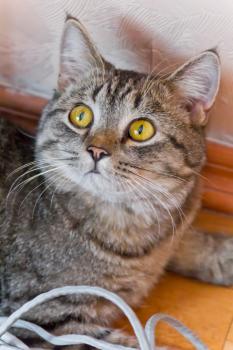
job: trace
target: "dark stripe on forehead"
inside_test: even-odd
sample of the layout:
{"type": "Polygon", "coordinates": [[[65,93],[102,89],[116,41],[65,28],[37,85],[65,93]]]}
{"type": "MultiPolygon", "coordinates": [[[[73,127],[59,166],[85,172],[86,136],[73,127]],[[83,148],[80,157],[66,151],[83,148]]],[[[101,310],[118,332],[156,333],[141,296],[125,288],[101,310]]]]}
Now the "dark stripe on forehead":
{"type": "Polygon", "coordinates": [[[175,136],[167,135],[167,136],[172,144],[176,149],[181,151],[184,157],[184,159],[187,165],[192,168],[199,165],[199,162],[194,162],[190,159],[188,150],[186,148],[184,144],[176,139],[175,136]]]}
{"type": "Polygon", "coordinates": [[[112,105],[115,103],[116,96],[119,97],[119,93],[122,88],[123,87],[125,86],[125,82],[121,79],[119,75],[115,75],[109,82],[106,93],[107,94],[108,102],[111,106],[112,105]]]}
{"type": "Polygon", "coordinates": [[[112,80],[110,79],[107,86],[107,92],[106,90],[107,95],[110,95],[111,93],[112,80]]]}
{"type": "Polygon", "coordinates": [[[130,85],[128,88],[119,95],[119,98],[122,100],[130,93],[132,92],[132,88],[130,85]]]}
{"type": "Polygon", "coordinates": [[[103,87],[104,85],[104,83],[96,87],[95,88],[92,94],[92,98],[95,103],[96,99],[96,98],[99,93],[103,87]]]}
{"type": "MultiPolygon", "coordinates": [[[[119,96],[120,99],[122,100],[129,94],[134,90],[138,90],[138,79],[137,77],[135,78],[131,77],[126,80],[123,80],[122,87],[124,88],[122,92],[119,96]]],[[[142,97],[141,97],[140,93],[137,93],[135,98],[136,102],[136,109],[139,104],[140,104],[141,100],[142,97]]]]}
{"type": "Polygon", "coordinates": [[[138,93],[136,96],[135,100],[134,101],[134,107],[135,109],[138,108],[142,100],[142,98],[141,94],[138,93]]]}
{"type": "Polygon", "coordinates": [[[121,87],[125,86],[123,85],[123,81],[121,80],[119,75],[117,75],[116,74],[115,79],[117,79],[117,81],[115,80],[114,79],[112,83],[115,85],[114,91],[113,88],[112,88],[111,92],[114,97],[118,94],[119,96],[119,90],[123,88],[121,87]]]}

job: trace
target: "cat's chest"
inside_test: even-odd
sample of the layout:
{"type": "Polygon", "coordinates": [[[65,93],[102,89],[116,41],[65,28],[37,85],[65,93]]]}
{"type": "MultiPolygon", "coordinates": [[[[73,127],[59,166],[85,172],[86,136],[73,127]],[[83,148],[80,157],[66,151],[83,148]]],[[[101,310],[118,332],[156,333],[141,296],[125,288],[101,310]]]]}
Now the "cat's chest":
{"type": "Polygon", "coordinates": [[[12,218],[12,226],[9,227],[9,255],[11,262],[15,260],[15,266],[16,270],[24,269],[33,266],[37,269],[39,274],[43,275],[60,272],[76,266],[93,265],[93,260],[98,261],[100,250],[103,258],[106,247],[108,250],[106,256],[112,253],[116,255],[116,252],[129,248],[129,250],[136,247],[145,244],[147,239],[151,242],[157,228],[156,222],[152,224],[146,225],[143,216],[136,215],[128,210],[121,210],[120,208],[101,207],[97,205],[90,208],[83,205],[84,204],[69,206],[68,211],[66,205],[61,205],[61,201],[57,204],[56,199],[52,207],[45,201],[40,203],[38,210],[36,210],[33,217],[29,211],[22,212],[21,216],[12,218]],[[98,246],[97,250],[91,249],[93,241],[98,246]],[[112,249],[116,251],[111,252],[112,249]]]}
{"type": "MultiPolygon", "coordinates": [[[[32,216],[34,199],[31,204],[24,202],[25,208],[21,206],[21,215],[12,217],[12,221],[8,231],[7,264],[9,268],[17,273],[21,271],[29,271],[42,278],[62,273],[81,274],[84,267],[89,271],[94,271],[98,266],[103,270],[102,264],[106,271],[106,263],[111,271],[118,265],[118,260],[123,260],[133,256],[140,258],[140,254],[149,252],[152,244],[157,244],[155,239],[157,227],[156,219],[148,224],[142,215],[138,215],[126,208],[95,203],[91,205],[82,200],[76,198],[72,199],[62,196],[54,196],[53,206],[49,195],[38,202],[38,206],[32,216]]],[[[167,225],[164,221],[163,228],[167,225]]]]}

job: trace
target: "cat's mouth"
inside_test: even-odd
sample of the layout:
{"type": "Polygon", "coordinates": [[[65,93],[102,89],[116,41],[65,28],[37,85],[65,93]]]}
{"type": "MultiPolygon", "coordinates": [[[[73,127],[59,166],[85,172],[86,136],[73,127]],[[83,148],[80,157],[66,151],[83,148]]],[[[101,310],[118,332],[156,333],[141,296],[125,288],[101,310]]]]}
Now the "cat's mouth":
{"type": "Polygon", "coordinates": [[[93,174],[99,174],[100,175],[101,174],[98,168],[97,162],[95,162],[94,165],[95,166],[84,175],[93,174]]]}
{"type": "Polygon", "coordinates": [[[91,170],[86,173],[85,175],[92,174],[99,174],[100,175],[101,174],[98,169],[95,168],[91,170]]]}

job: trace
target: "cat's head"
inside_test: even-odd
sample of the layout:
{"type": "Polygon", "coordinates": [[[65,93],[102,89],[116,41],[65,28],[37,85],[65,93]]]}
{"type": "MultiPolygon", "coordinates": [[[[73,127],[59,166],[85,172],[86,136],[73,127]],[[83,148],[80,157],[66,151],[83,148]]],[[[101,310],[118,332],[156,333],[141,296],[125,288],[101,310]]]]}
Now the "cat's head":
{"type": "Polygon", "coordinates": [[[213,51],[207,51],[194,58],[169,75],[149,75],[119,69],[104,60],[83,27],[77,20],[70,18],[66,22],[61,44],[60,70],[57,92],[46,108],[41,119],[37,137],[36,156],[42,171],[56,187],[64,192],[83,190],[96,197],[111,201],[134,201],[141,197],[156,196],[166,202],[169,194],[184,196],[195,180],[203,165],[205,158],[204,135],[203,130],[207,120],[207,113],[213,104],[218,90],[220,77],[220,67],[218,55],[213,51]]]}

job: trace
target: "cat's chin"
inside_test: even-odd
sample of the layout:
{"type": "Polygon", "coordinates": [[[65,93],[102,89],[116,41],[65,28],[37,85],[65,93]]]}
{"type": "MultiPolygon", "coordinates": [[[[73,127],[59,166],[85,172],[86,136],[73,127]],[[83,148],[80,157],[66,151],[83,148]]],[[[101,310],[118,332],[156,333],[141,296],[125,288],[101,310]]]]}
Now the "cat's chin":
{"type": "Polygon", "coordinates": [[[80,196],[85,195],[83,196],[89,195],[93,197],[98,200],[115,204],[127,203],[132,204],[132,201],[135,201],[135,194],[128,188],[130,187],[120,186],[116,180],[109,178],[107,174],[104,174],[100,171],[96,170],[89,170],[81,174],[68,168],[62,168],[61,178],[66,178],[66,181],[61,180],[61,182],[56,184],[57,186],[57,192],[64,193],[71,193],[80,196]]]}
{"type": "Polygon", "coordinates": [[[56,193],[66,194],[70,194],[74,195],[87,197],[88,196],[94,197],[95,200],[107,202],[116,204],[126,202],[129,197],[129,193],[116,188],[112,182],[103,176],[100,172],[95,172],[91,171],[82,176],[69,176],[61,177],[61,181],[57,180],[56,185],[56,193]]]}
{"type": "Polygon", "coordinates": [[[124,202],[125,200],[126,195],[125,191],[115,188],[115,185],[109,180],[103,176],[100,172],[91,171],[87,173],[86,173],[83,179],[83,181],[79,182],[79,185],[80,189],[97,198],[100,200],[109,202],[113,203],[117,203],[124,202]]]}

